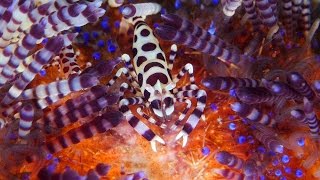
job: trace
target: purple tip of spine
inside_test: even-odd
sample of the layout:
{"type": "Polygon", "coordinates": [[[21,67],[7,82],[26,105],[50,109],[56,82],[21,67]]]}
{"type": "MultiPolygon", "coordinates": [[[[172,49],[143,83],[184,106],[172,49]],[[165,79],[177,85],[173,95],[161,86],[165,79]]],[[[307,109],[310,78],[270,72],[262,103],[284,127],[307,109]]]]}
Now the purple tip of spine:
{"type": "Polygon", "coordinates": [[[108,111],[103,114],[103,118],[108,121],[108,122],[112,124],[113,127],[115,127],[120,123],[123,118],[123,116],[121,112],[117,111],[110,111],[112,110],[108,111]]]}
{"type": "Polygon", "coordinates": [[[230,105],[232,110],[236,112],[238,112],[241,108],[241,104],[238,102],[236,102],[230,105]]]}
{"type": "Polygon", "coordinates": [[[47,15],[49,13],[48,10],[52,3],[52,1],[41,5],[38,7],[38,11],[40,15],[47,15]]]}
{"type": "Polygon", "coordinates": [[[11,5],[13,2],[13,0],[1,0],[0,3],[1,6],[5,8],[8,8],[10,5],[11,7],[11,5]]]}
{"type": "Polygon", "coordinates": [[[211,90],[216,90],[220,88],[221,80],[219,77],[206,77],[206,78],[202,80],[202,84],[207,88],[211,90]]]}
{"type": "Polygon", "coordinates": [[[97,77],[89,75],[85,75],[87,74],[80,76],[80,82],[82,87],[85,88],[91,87],[97,85],[99,81],[97,78],[97,77]]]}
{"type": "Polygon", "coordinates": [[[290,73],[289,74],[289,79],[295,82],[296,81],[298,81],[302,79],[302,76],[297,72],[292,72],[290,73]]]}
{"type": "Polygon", "coordinates": [[[161,38],[161,39],[171,41],[169,40],[173,40],[175,38],[177,31],[175,28],[167,25],[159,25],[155,30],[155,34],[161,38]]]}
{"type": "Polygon", "coordinates": [[[31,1],[28,0],[24,2],[22,3],[24,4],[20,5],[21,0],[19,3],[20,7],[19,6],[20,11],[24,14],[28,12],[31,4],[31,1]]]}
{"type": "Polygon", "coordinates": [[[317,91],[320,91],[320,80],[316,80],[314,83],[314,86],[317,91]]]}
{"type": "Polygon", "coordinates": [[[78,16],[81,12],[85,10],[87,6],[86,4],[74,4],[70,6],[69,5],[68,11],[69,15],[73,17],[74,17],[78,16]]]}
{"type": "Polygon", "coordinates": [[[43,37],[44,33],[44,27],[43,25],[39,23],[39,24],[32,25],[31,29],[30,30],[30,36],[31,34],[34,38],[38,39],[41,39],[43,37]]]}
{"type": "Polygon", "coordinates": [[[174,14],[161,14],[161,18],[165,21],[165,24],[167,24],[176,28],[177,28],[181,27],[183,20],[182,18],[174,14]]]}
{"type": "Polygon", "coordinates": [[[219,152],[215,155],[215,159],[221,164],[225,165],[228,164],[231,157],[231,154],[225,151],[221,151],[219,152]]]}
{"type": "Polygon", "coordinates": [[[57,36],[57,37],[50,38],[45,46],[45,49],[50,50],[48,51],[55,53],[53,54],[57,54],[62,48],[64,44],[64,41],[62,37],[61,36],[57,36]]]}
{"type": "Polygon", "coordinates": [[[279,93],[282,89],[279,84],[275,84],[271,86],[272,91],[276,93],[279,93]]]}
{"type": "Polygon", "coordinates": [[[110,170],[110,166],[106,164],[100,163],[98,164],[97,164],[95,169],[97,173],[101,176],[105,176],[109,171],[110,170]]]}
{"type": "Polygon", "coordinates": [[[63,172],[62,179],[67,179],[80,180],[80,177],[76,171],[72,170],[69,168],[64,171],[66,172],[63,172]]]}
{"type": "Polygon", "coordinates": [[[136,12],[136,8],[131,4],[129,4],[127,5],[121,6],[121,13],[125,18],[129,18],[134,16],[136,12]]]}

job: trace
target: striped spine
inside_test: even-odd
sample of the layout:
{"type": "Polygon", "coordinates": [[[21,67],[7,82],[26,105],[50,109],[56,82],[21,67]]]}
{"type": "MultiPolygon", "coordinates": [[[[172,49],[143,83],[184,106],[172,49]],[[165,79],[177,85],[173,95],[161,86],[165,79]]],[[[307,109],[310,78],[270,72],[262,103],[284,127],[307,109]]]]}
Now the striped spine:
{"type": "Polygon", "coordinates": [[[29,52],[35,47],[37,40],[41,39],[44,33],[44,26],[45,22],[43,22],[32,26],[29,34],[26,35],[22,40],[22,41],[21,45],[17,47],[14,51],[13,55],[12,55],[7,63],[2,70],[0,76],[0,84],[1,86],[5,84],[8,80],[12,79],[14,75],[14,71],[19,65],[28,55],[29,52]]]}
{"type": "Polygon", "coordinates": [[[53,121],[49,121],[49,123],[46,118],[45,120],[45,124],[54,127],[62,128],[70,124],[77,122],[80,118],[84,118],[86,117],[102,110],[108,106],[115,104],[118,100],[119,96],[115,94],[108,94],[106,95],[100,97],[100,98],[92,100],[92,101],[84,103],[84,104],[66,113],[61,116],[60,117],[60,113],[57,118],[53,118],[53,121]]]}
{"type": "Polygon", "coordinates": [[[282,97],[280,96],[273,95],[267,88],[261,87],[241,87],[236,89],[236,95],[239,99],[241,101],[248,104],[255,104],[259,103],[268,102],[272,103],[281,100],[282,97]]]}
{"type": "Polygon", "coordinates": [[[111,7],[115,8],[121,6],[124,2],[124,0],[108,0],[108,5],[111,7]]]}
{"type": "Polygon", "coordinates": [[[303,96],[308,98],[308,100],[312,101],[314,99],[315,95],[315,94],[311,88],[308,83],[300,73],[296,72],[292,72],[287,75],[287,80],[290,86],[303,96]]]}
{"type": "Polygon", "coordinates": [[[302,100],[302,96],[288,85],[286,83],[278,82],[268,81],[264,79],[263,78],[263,83],[267,89],[268,89],[275,95],[285,97],[287,99],[302,100]]]}
{"type": "Polygon", "coordinates": [[[165,23],[165,25],[169,25],[169,26],[173,27],[179,31],[183,31],[189,33],[194,36],[199,37],[197,38],[202,39],[212,43],[216,45],[221,48],[224,48],[228,46],[227,43],[222,40],[222,39],[215,35],[210,34],[208,31],[194,24],[190,21],[188,19],[182,18],[180,16],[173,14],[162,14],[161,17],[162,19],[165,23]]]}
{"type": "Polygon", "coordinates": [[[231,109],[237,113],[240,117],[249,119],[250,120],[265,125],[269,127],[274,127],[276,123],[276,121],[268,115],[263,113],[259,110],[249,105],[242,103],[238,102],[234,102],[236,103],[231,104],[231,109]]]}
{"type": "Polygon", "coordinates": [[[26,104],[25,106],[24,104],[20,110],[20,114],[19,129],[18,133],[20,137],[21,138],[25,138],[30,132],[30,131],[32,124],[33,119],[34,121],[34,116],[35,112],[34,111],[34,107],[30,104],[26,104]]]}
{"type": "Polygon", "coordinates": [[[89,88],[94,86],[97,85],[98,81],[99,80],[95,77],[90,75],[84,75],[80,76],[74,76],[69,79],[56,81],[45,85],[39,85],[31,89],[29,89],[22,91],[21,95],[21,99],[25,100],[28,99],[39,99],[60,94],[65,95],[66,95],[72,92],[78,91],[82,89],[89,88]]]}
{"type": "Polygon", "coordinates": [[[29,10],[31,4],[31,0],[27,0],[23,1],[20,1],[16,7],[12,12],[10,20],[8,20],[6,26],[0,26],[2,27],[6,27],[1,30],[2,35],[0,39],[0,47],[3,48],[10,44],[10,40],[13,38],[17,37],[19,34],[17,31],[17,30],[21,24],[26,18],[27,17],[27,13],[29,10]]]}
{"type": "Polygon", "coordinates": [[[216,161],[217,161],[221,164],[226,165],[231,168],[233,169],[240,170],[242,169],[244,162],[244,160],[226,151],[219,151],[215,156],[216,161]]]}
{"type": "Polygon", "coordinates": [[[53,56],[59,52],[62,48],[64,44],[69,45],[74,37],[73,33],[70,36],[68,35],[69,42],[64,41],[63,36],[58,36],[49,40],[45,47],[36,54],[35,57],[34,61],[31,62],[27,68],[21,75],[20,77],[9,90],[7,95],[6,95],[2,101],[2,104],[9,104],[20,95],[27,85],[33,80],[37,73],[41,70],[43,66],[49,62],[53,56]]]}
{"type": "Polygon", "coordinates": [[[253,26],[256,31],[259,29],[259,25],[261,24],[261,21],[259,17],[257,12],[256,11],[256,5],[254,1],[252,0],[243,0],[243,3],[246,14],[248,14],[249,18],[249,19],[251,22],[253,26]]]}
{"type": "Polygon", "coordinates": [[[227,169],[219,169],[215,168],[214,170],[213,168],[213,173],[219,174],[220,175],[229,180],[243,180],[244,177],[242,173],[240,173],[227,169]]]}
{"type": "Polygon", "coordinates": [[[267,134],[264,132],[256,130],[252,130],[253,134],[265,147],[274,152],[281,153],[283,153],[283,149],[284,147],[278,138],[270,134],[267,134]]]}
{"type": "Polygon", "coordinates": [[[43,4],[30,11],[29,12],[27,18],[22,22],[20,28],[19,26],[19,31],[25,31],[29,32],[29,28],[33,25],[31,24],[36,24],[40,22],[41,19],[49,14],[48,9],[52,3],[53,2],[49,2],[44,4],[43,4]]]}
{"type": "Polygon", "coordinates": [[[305,115],[305,112],[303,110],[297,109],[295,109],[290,112],[290,113],[292,117],[293,117],[300,122],[306,124],[308,124],[308,120],[305,115]]]}
{"type": "Polygon", "coordinates": [[[308,123],[309,128],[312,136],[314,137],[318,137],[319,135],[319,120],[317,118],[315,113],[313,109],[313,103],[311,102],[306,98],[304,98],[304,108],[306,119],[306,120],[308,123]]]}
{"type": "Polygon", "coordinates": [[[234,89],[240,87],[256,87],[258,86],[260,82],[258,80],[246,78],[240,78],[228,77],[212,76],[208,76],[202,80],[202,84],[207,88],[211,90],[229,90],[234,89]]]}
{"type": "Polygon", "coordinates": [[[237,63],[240,59],[240,58],[239,54],[234,51],[229,50],[218,46],[205,40],[199,38],[190,34],[185,33],[187,32],[177,30],[173,27],[166,25],[159,25],[156,29],[156,31],[155,31],[158,36],[164,40],[172,41],[175,43],[185,45],[190,48],[194,49],[218,58],[222,61],[225,61],[233,63],[237,63]]]}
{"type": "Polygon", "coordinates": [[[122,119],[122,115],[120,112],[116,111],[108,111],[99,116],[95,117],[93,120],[67,132],[66,134],[59,136],[54,140],[46,143],[43,147],[44,151],[47,153],[53,154],[58,152],[74,144],[77,144],[82,140],[90,138],[97,134],[103,133],[112,128],[118,125],[122,119]]]}

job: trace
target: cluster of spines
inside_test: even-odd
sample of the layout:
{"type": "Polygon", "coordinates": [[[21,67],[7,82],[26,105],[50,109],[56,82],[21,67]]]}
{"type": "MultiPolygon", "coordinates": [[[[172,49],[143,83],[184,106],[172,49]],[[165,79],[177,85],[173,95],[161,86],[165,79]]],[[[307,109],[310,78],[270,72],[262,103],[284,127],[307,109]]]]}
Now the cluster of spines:
{"type": "Polygon", "coordinates": [[[182,44],[202,52],[209,55],[217,57],[223,62],[236,63],[240,62],[240,56],[238,52],[227,49],[226,46],[227,46],[225,42],[216,36],[211,34],[205,30],[195,25],[191,22],[176,15],[172,14],[165,14],[161,16],[165,23],[166,24],[157,26],[155,33],[164,40],[172,41],[178,44],[182,44]]]}

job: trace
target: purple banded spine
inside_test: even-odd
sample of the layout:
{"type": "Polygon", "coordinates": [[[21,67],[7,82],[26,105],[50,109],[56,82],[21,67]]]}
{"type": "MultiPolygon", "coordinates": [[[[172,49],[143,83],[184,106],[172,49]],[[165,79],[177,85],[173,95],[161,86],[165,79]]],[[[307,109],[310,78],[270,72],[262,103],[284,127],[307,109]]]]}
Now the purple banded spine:
{"type": "Polygon", "coordinates": [[[103,133],[112,128],[118,125],[122,119],[123,118],[121,113],[117,111],[108,111],[106,112],[100,116],[95,117],[93,120],[88,123],[86,123],[77,128],[73,129],[69,131],[65,134],[61,136],[59,136],[54,140],[46,143],[43,147],[46,152],[52,154],[56,153],[72,145],[72,144],[76,144],[80,142],[82,140],[90,138],[95,135],[101,133],[103,133]]]}
{"type": "Polygon", "coordinates": [[[156,3],[140,3],[136,4],[131,4],[122,6],[122,8],[121,12],[124,17],[127,18],[137,17],[142,16],[146,16],[154,14],[157,14],[161,9],[161,5],[160,5],[156,3]]]}
{"type": "Polygon", "coordinates": [[[9,106],[10,107],[6,107],[5,105],[4,111],[2,113],[3,116],[8,117],[8,116],[12,117],[17,113],[18,113],[22,105],[22,102],[18,102],[14,104],[9,106]]]}
{"type": "Polygon", "coordinates": [[[3,67],[6,66],[10,58],[11,57],[14,50],[17,46],[18,45],[12,44],[10,45],[9,45],[1,51],[3,52],[1,53],[0,54],[0,60],[1,58],[0,65],[0,69],[2,72],[3,67]]]}
{"type": "Polygon", "coordinates": [[[234,89],[240,87],[256,87],[259,85],[259,81],[254,79],[244,78],[225,77],[215,76],[209,76],[202,80],[202,84],[207,88],[211,90],[229,90],[234,89]]]}
{"type": "Polygon", "coordinates": [[[34,107],[30,104],[26,104],[25,106],[24,104],[20,110],[20,114],[19,129],[18,133],[20,137],[21,138],[25,138],[30,132],[30,131],[32,124],[33,119],[34,121],[34,107]]]}
{"type": "Polygon", "coordinates": [[[44,4],[43,4],[37,7],[29,12],[26,20],[22,22],[21,26],[20,27],[20,31],[28,31],[28,30],[32,24],[36,24],[40,22],[41,19],[45,19],[43,17],[47,16],[49,14],[48,9],[53,2],[49,2],[44,4]]]}
{"type": "Polygon", "coordinates": [[[244,160],[226,151],[219,151],[215,156],[216,161],[217,161],[221,164],[226,165],[231,168],[233,169],[240,170],[242,169],[244,162],[244,160]]]}
{"type": "Polygon", "coordinates": [[[179,31],[183,31],[191,34],[192,35],[197,37],[197,38],[205,40],[214,44],[221,48],[224,48],[228,46],[223,40],[218,37],[214,35],[212,35],[206,30],[194,24],[190,21],[184,18],[179,17],[178,15],[172,14],[162,14],[161,16],[163,21],[165,22],[165,25],[169,25],[169,26],[173,27],[179,31]]]}
{"type": "Polygon", "coordinates": [[[6,10],[12,5],[13,1],[14,0],[4,0],[0,1],[0,18],[6,10]]]}
{"type": "Polygon", "coordinates": [[[290,86],[303,96],[308,98],[308,100],[312,101],[314,99],[315,95],[315,94],[307,82],[301,74],[297,72],[292,72],[287,75],[287,80],[290,86]]]}
{"type": "Polygon", "coordinates": [[[31,89],[24,90],[21,94],[21,99],[39,99],[60,94],[65,95],[69,94],[69,93],[77,91],[97,85],[98,81],[97,78],[90,75],[84,75],[80,76],[74,76],[70,78],[71,79],[56,81],[43,86],[43,84],[35,87],[31,89]]]}
{"type": "Polygon", "coordinates": [[[256,3],[257,9],[259,13],[263,23],[267,26],[270,27],[275,26],[277,22],[277,19],[272,9],[270,2],[267,0],[257,0],[255,1],[256,3]]]}
{"type": "Polygon", "coordinates": [[[66,96],[62,94],[58,94],[58,95],[49,96],[43,99],[37,99],[36,104],[37,102],[37,107],[41,109],[44,109],[49,106],[53,104],[61,99],[65,97],[66,96]]]}
{"type": "Polygon", "coordinates": [[[0,47],[4,48],[6,46],[9,44],[11,39],[17,37],[19,34],[19,32],[16,32],[20,25],[21,25],[22,21],[24,21],[27,16],[27,11],[28,13],[31,4],[31,0],[27,0],[23,1],[20,1],[17,7],[13,10],[12,15],[6,26],[2,26],[0,27],[4,27],[2,31],[2,35],[0,39],[0,47]]]}
{"type": "Polygon", "coordinates": [[[64,40],[63,36],[58,36],[56,37],[51,39],[47,42],[46,46],[35,55],[35,59],[29,65],[25,71],[23,71],[19,79],[17,79],[13,86],[9,89],[8,93],[4,98],[2,101],[2,104],[9,104],[20,95],[27,85],[33,80],[37,73],[39,73],[43,66],[47,64],[51,59],[54,55],[58,53],[66,43],[71,43],[71,41],[67,42],[64,40]]]}
{"type": "Polygon", "coordinates": [[[318,98],[320,97],[320,80],[315,80],[313,84],[314,89],[317,94],[318,98]]]}
{"type": "Polygon", "coordinates": [[[244,177],[243,174],[227,169],[213,169],[213,173],[219,174],[220,175],[229,180],[243,180],[244,177]]]}
{"type": "Polygon", "coordinates": [[[290,112],[290,113],[292,117],[293,117],[300,122],[306,124],[308,124],[308,120],[305,115],[304,111],[299,109],[295,109],[290,112]]]}
{"type": "Polygon", "coordinates": [[[249,17],[249,19],[251,22],[255,30],[258,30],[259,28],[259,24],[260,26],[261,22],[258,15],[256,11],[256,6],[254,1],[252,0],[243,0],[243,2],[244,8],[249,17]]]}
{"type": "Polygon", "coordinates": [[[282,97],[273,95],[267,88],[261,87],[241,87],[236,89],[236,95],[239,99],[241,101],[247,104],[254,104],[266,102],[276,102],[280,100],[281,100],[282,97]]]}
{"type": "Polygon", "coordinates": [[[278,138],[269,134],[263,133],[262,131],[254,130],[253,129],[253,134],[256,138],[257,139],[263,144],[264,144],[265,147],[274,152],[281,153],[283,153],[283,149],[284,147],[278,138]]]}
{"type": "Polygon", "coordinates": [[[274,95],[285,97],[287,99],[303,100],[302,99],[303,97],[297,92],[288,85],[286,83],[263,80],[263,82],[266,88],[270,90],[274,95]]]}
{"type": "Polygon", "coordinates": [[[283,19],[282,21],[287,31],[287,35],[288,33],[289,37],[292,37],[293,35],[293,25],[292,8],[293,4],[292,6],[292,0],[282,0],[282,9],[283,19]]]}
{"type": "Polygon", "coordinates": [[[301,25],[303,30],[304,30],[305,36],[307,36],[309,29],[310,31],[311,23],[311,1],[309,0],[304,0],[302,1],[301,12],[301,18],[300,16],[301,21],[301,25]]]}
{"type": "Polygon", "coordinates": [[[97,180],[104,176],[106,176],[110,169],[110,166],[102,163],[97,164],[95,168],[96,169],[90,169],[87,173],[87,175],[83,176],[80,175],[75,171],[68,167],[66,167],[64,171],[59,173],[55,172],[57,164],[58,163],[54,162],[42,168],[41,168],[37,175],[38,178],[42,180],[43,179],[59,179],[63,180],[70,179],[80,179],[93,180],[97,180]]]}
{"type": "Polygon", "coordinates": [[[242,103],[238,102],[234,102],[236,103],[231,104],[231,109],[237,113],[237,114],[243,118],[246,118],[252,121],[257,122],[261,124],[265,125],[269,127],[274,127],[276,123],[276,121],[268,115],[263,113],[259,110],[249,105],[242,103]]]}
{"type": "Polygon", "coordinates": [[[13,54],[6,65],[4,67],[1,72],[0,77],[0,85],[4,85],[8,80],[12,79],[14,75],[14,71],[19,65],[28,55],[29,51],[33,49],[35,47],[37,40],[41,39],[44,33],[43,27],[44,29],[43,23],[41,23],[32,26],[29,34],[26,35],[22,40],[22,41],[21,45],[16,48],[13,54]]]}
{"type": "Polygon", "coordinates": [[[52,111],[46,114],[46,115],[43,120],[44,122],[48,122],[52,121],[56,118],[58,118],[62,116],[68,112],[70,112],[75,109],[79,107],[87,102],[92,101],[95,99],[97,99],[104,95],[105,95],[107,89],[106,86],[102,86],[98,85],[93,87],[87,92],[78,97],[67,100],[65,103],[60,106],[56,108],[52,111]]]}
{"type": "Polygon", "coordinates": [[[185,45],[190,48],[194,49],[218,58],[222,61],[227,61],[232,63],[236,63],[239,62],[240,58],[239,54],[233,51],[223,48],[221,48],[214,44],[198,38],[183,31],[179,31],[172,27],[167,25],[161,25],[157,27],[155,32],[158,36],[164,40],[172,41],[175,43],[185,45]]]}
{"type": "Polygon", "coordinates": [[[314,137],[318,137],[319,135],[319,121],[313,109],[313,103],[311,102],[306,98],[304,98],[304,110],[306,118],[307,122],[308,120],[308,125],[312,136],[314,137]]]}
{"type": "Polygon", "coordinates": [[[67,112],[66,114],[62,114],[62,117],[59,113],[58,115],[57,113],[58,117],[49,122],[45,120],[45,124],[49,124],[49,126],[61,128],[78,121],[79,119],[87,117],[93,114],[102,110],[108,106],[115,104],[118,100],[119,96],[115,94],[109,94],[107,95],[101,96],[100,98],[92,100],[92,101],[85,103],[79,107],[76,108],[71,111],[67,112]]]}

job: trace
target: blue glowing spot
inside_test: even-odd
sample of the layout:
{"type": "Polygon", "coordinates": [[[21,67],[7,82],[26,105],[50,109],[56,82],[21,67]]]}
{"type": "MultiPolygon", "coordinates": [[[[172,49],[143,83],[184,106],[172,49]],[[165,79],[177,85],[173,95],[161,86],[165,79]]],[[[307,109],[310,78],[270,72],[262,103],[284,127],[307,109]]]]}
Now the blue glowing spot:
{"type": "Polygon", "coordinates": [[[283,155],[281,159],[283,163],[288,163],[290,160],[289,156],[287,155],[283,155]]]}
{"type": "Polygon", "coordinates": [[[81,27],[76,27],[74,28],[75,32],[79,32],[77,33],[81,32],[81,27]]]}
{"type": "Polygon", "coordinates": [[[212,103],[210,106],[210,107],[213,111],[217,111],[218,110],[218,106],[216,104],[212,103]]]}
{"type": "Polygon", "coordinates": [[[100,37],[99,36],[98,32],[94,31],[92,33],[92,37],[96,38],[100,37]]]}
{"type": "Polygon", "coordinates": [[[320,62],[320,55],[315,55],[315,60],[318,62],[320,62]]]}
{"type": "Polygon", "coordinates": [[[264,175],[260,175],[260,180],[265,180],[266,179],[264,175]]]}
{"type": "Polygon", "coordinates": [[[304,138],[300,138],[297,140],[297,144],[302,147],[303,146],[305,145],[305,139],[304,138]]]}
{"type": "Polygon", "coordinates": [[[281,170],[277,169],[275,172],[276,177],[277,176],[281,176],[282,173],[281,170]]]}
{"type": "Polygon", "coordinates": [[[280,162],[276,159],[272,161],[272,165],[275,166],[277,166],[279,163],[280,162]]]}
{"type": "Polygon", "coordinates": [[[231,130],[235,130],[236,128],[236,124],[234,123],[229,123],[229,129],[231,130]]]}
{"type": "Polygon", "coordinates": [[[115,28],[119,29],[120,27],[120,20],[119,22],[118,20],[114,22],[114,24],[115,28]]]}
{"type": "Polygon", "coordinates": [[[235,89],[231,89],[229,92],[229,95],[233,97],[236,97],[236,90],[235,89]]]}
{"type": "Polygon", "coordinates": [[[238,143],[241,144],[245,143],[246,141],[246,137],[244,136],[239,136],[238,139],[238,143]]]}
{"type": "Polygon", "coordinates": [[[295,173],[296,177],[301,178],[303,175],[303,171],[301,169],[297,169],[295,173]]]}
{"type": "Polygon", "coordinates": [[[213,5],[218,5],[219,4],[219,0],[213,0],[211,1],[213,5]]]}
{"type": "Polygon", "coordinates": [[[287,167],[286,166],[285,171],[287,174],[291,174],[292,170],[290,167],[287,167]]]}
{"type": "Polygon", "coordinates": [[[30,174],[28,173],[23,173],[21,177],[21,180],[30,180],[30,174]]]}
{"type": "Polygon", "coordinates": [[[283,36],[286,34],[285,29],[281,28],[279,31],[280,35],[283,36]]]}
{"type": "Polygon", "coordinates": [[[159,24],[158,23],[154,23],[153,26],[155,28],[159,27],[159,24]]]}
{"type": "Polygon", "coordinates": [[[94,52],[92,55],[93,59],[96,60],[100,60],[101,58],[101,53],[99,52],[94,52]]]}
{"type": "Polygon", "coordinates": [[[202,2],[200,0],[196,0],[196,4],[198,5],[202,2]]]}
{"type": "Polygon", "coordinates": [[[287,178],[282,176],[281,178],[280,176],[280,180],[287,180],[287,178]]]}
{"type": "Polygon", "coordinates": [[[160,13],[163,14],[167,14],[167,10],[166,9],[162,7],[160,13]]]}
{"type": "Polygon", "coordinates": [[[254,139],[253,136],[249,135],[248,137],[247,135],[247,140],[249,144],[253,144],[254,143],[254,139]]]}
{"type": "Polygon", "coordinates": [[[90,34],[88,32],[84,32],[82,35],[83,38],[85,42],[88,42],[90,39],[90,34]]]}
{"type": "Polygon", "coordinates": [[[264,154],[266,151],[266,149],[262,146],[260,146],[257,148],[258,152],[259,152],[264,154]]]}
{"type": "Polygon", "coordinates": [[[216,31],[216,29],[213,23],[213,21],[210,25],[209,29],[208,30],[209,34],[214,35],[216,31]]]}
{"type": "Polygon", "coordinates": [[[105,44],[104,40],[100,40],[97,42],[97,46],[101,48],[105,46],[105,44]]]}
{"type": "Polygon", "coordinates": [[[292,48],[292,44],[291,43],[287,43],[286,46],[287,49],[291,49],[292,48]]]}
{"type": "Polygon", "coordinates": [[[115,52],[117,48],[113,43],[111,39],[110,38],[107,42],[107,48],[108,52],[113,53],[115,52]]]}
{"type": "Polygon", "coordinates": [[[39,73],[41,77],[42,75],[42,77],[46,76],[46,70],[45,69],[41,69],[39,73]]]}
{"type": "Polygon", "coordinates": [[[45,45],[48,41],[48,38],[44,38],[41,43],[45,45]]]}
{"type": "Polygon", "coordinates": [[[180,0],[176,0],[174,4],[175,8],[176,9],[180,9],[182,5],[181,1],[180,0]]]}
{"type": "Polygon", "coordinates": [[[201,151],[204,156],[205,156],[209,155],[210,151],[210,149],[209,148],[205,146],[205,147],[202,148],[201,151]]]}
{"type": "Polygon", "coordinates": [[[102,28],[103,30],[104,28],[104,30],[109,28],[109,23],[108,19],[105,19],[101,21],[100,24],[102,28]]]}
{"type": "Polygon", "coordinates": [[[53,173],[55,170],[57,165],[56,164],[52,164],[47,167],[48,172],[53,173]]]}
{"type": "Polygon", "coordinates": [[[228,118],[231,120],[234,120],[236,118],[232,115],[231,114],[228,118]]]}
{"type": "Polygon", "coordinates": [[[46,155],[46,159],[49,160],[51,160],[53,157],[53,155],[49,153],[46,155]]]}

